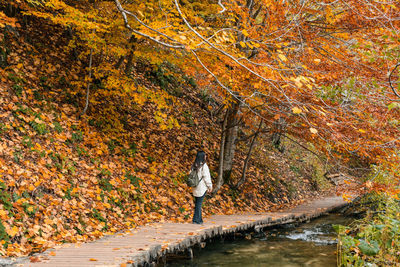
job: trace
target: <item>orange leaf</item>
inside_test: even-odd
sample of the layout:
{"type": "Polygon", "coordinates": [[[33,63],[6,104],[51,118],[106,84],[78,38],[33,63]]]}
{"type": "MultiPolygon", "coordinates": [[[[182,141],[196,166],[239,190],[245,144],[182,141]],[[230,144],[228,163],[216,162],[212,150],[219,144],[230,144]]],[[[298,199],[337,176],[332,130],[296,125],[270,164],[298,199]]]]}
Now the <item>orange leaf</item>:
{"type": "Polygon", "coordinates": [[[89,261],[99,261],[97,259],[91,258],[90,257],[89,261]]]}
{"type": "Polygon", "coordinates": [[[30,262],[40,262],[40,258],[38,257],[30,257],[30,262]]]}

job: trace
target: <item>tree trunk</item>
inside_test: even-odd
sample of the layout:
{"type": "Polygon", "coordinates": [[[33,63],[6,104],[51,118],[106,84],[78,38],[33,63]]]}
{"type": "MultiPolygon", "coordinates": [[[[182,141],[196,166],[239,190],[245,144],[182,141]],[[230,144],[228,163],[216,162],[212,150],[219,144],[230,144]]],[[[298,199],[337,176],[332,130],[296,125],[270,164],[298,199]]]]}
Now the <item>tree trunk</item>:
{"type": "Polygon", "coordinates": [[[125,74],[128,75],[131,71],[133,64],[133,46],[132,49],[127,57],[127,63],[125,67],[125,74]]]}
{"type": "Polygon", "coordinates": [[[246,173],[248,164],[252,151],[253,148],[257,137],[260,132],[262,126],[263,120],[261,119],[258,129],[254,135],[250,145],[248,153],[244,163],[242,172],[242,176],[237,185],[236,184],[236,188],[240,187],[245,181],[246,179],[246,173]]]}
{"type": "Polygon", "coordinates": [[[114,67],[117,69],[119,69],[127,57],[127,62],[127,63],[125,67],[125,73],[128,75],[132,67],[133,62],[133,52],[135,48],[134,44],[133,43],[137,42],[137,39],[133,34],[128,41],[128,43],[127,48],[129,49],[129,53],[128,56],[125,55],[121,56],[120,57],[118,61],[115,65],[114,67]]]}
{"type": "Polygon", "coordinates": [[[234,156],[235,156],[236,143],[238,135],[238,120],[237,115],[239,111],[240,103],[237,99],[227,111],[227,118],[226,133],[224,146],[223,167],[223,181],[228,182],[231,176],[233,165],[234,156]]]}
{"type": "Polygon", "coordinates": [[[125,60],[125,56],[120,56],[119,60],[118,61],[115,65],[114,68],[119,69],[124,61],[125,60]]]}
{"type": "Polygon", "coordinates": [[[223,179],[223,174],[224,154],[224,147],[226,136],[226,129],[228,113],[228,110],[227,110],[223,120],[221,138],[220,148],[219,159],[219,163],[218,174],[216,184],[213,190],[213,194],[217,194],[215,193],[220,189],[223,184],[224,180],[223,179]]]}
{"type": "Polygon", "coordinates": [[[271,137],[272,144],[281,152],[283,153],[284,152],[284,148],[283,144],[281,147],[281,137],[284,136],[285,136],[286,124],[286,123],[285,119],[281,117],[273,123],[273,133],[271,137]]]}
{"type": "MultiPolygon", "coordinates": [[[[93,49],[92,47],[90,51],[89,64],[89,71],[87,87],[86,94],[85,106],[81,114],[82,115],[86,114],[89,104],[89,98],[91,82],[92,75],[92,71],[93,53],[93,49]]],[[[95,33],[95,29],[93,29],[93,34],[95,33]]]]}

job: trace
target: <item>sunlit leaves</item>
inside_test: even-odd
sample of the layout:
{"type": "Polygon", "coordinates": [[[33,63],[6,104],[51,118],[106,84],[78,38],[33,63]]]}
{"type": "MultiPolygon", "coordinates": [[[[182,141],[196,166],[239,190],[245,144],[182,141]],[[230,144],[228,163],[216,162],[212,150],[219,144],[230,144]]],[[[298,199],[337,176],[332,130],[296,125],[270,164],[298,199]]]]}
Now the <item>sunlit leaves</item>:
{"type": "Polygon", "coordinates": [[[298,114],[302,113],[302,110],[301,109],[297,107],[293,107],[292,110],[292,111],[294,114],[298,114]]]}

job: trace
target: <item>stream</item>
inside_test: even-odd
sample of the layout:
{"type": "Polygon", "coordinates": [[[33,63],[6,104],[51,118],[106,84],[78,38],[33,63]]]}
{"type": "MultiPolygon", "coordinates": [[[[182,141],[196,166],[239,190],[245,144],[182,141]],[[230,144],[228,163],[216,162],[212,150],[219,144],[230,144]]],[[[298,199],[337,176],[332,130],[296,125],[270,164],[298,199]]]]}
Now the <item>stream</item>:
{"type": "Polygon", "coordinates": [[[203,249],[194,249],[194,260],[176,260],[166,265],[170,267],[195,266],[226,266],[235,267],[258,266],[294,267],[299,266],[322,267],[336,266],[336,251],[337,247],[336,234],[332,227],[332,224],[339,224],[346,225],[355,219],[338,214],[329,214],[306,223],[295,226],[293,225],[287,225],[271,229],[266,229],[263,234],[256,236],[249,240],[242,238],[231,241],[217,241],[210,243],[203,249]]]}

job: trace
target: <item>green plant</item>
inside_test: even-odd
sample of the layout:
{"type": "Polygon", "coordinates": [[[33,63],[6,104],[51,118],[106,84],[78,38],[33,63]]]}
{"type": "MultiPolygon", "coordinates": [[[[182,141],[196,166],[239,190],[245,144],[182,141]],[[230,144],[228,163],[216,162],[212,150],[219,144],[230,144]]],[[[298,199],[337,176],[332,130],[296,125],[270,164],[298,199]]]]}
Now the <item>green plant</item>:
{"type": "Polygon", "coordinates": [[[94,208],[92,211],[92,217],[102,222],[108,223],[107,222],[107,220],[102,216],[98,210],[94,208]]]}
{"type": "Polygon", "coordinates": [[[129,145],[130,150],[133,156],[134,155],[135,155],[137,151],[137,146],[135,142],[131,142],[129,145]]]}
{"type": "Polygon", "coordinates": [[[30,149],[34,146],[30,137],[29,136],[25,136],[24,138],[23,136],[22,144],[26,147],[30,149]]]}
{"type": "MultiPolygon", "coordinates": [[[[6,47],[4,42],[1,42],[0,45],[0,67],[3,68],[7,67],[8,65],[8,60],[7,60],[9,52],[9,49],[6,47]]],[[[2,39],[5,40],[5,39],[6,38],[2,39]]]]}
{"type": "Polygon", "coordinates": [[[52,159],[54,165],[58,170],[62,170],[65,166],[66,162],[65,157],[57,153],[52,152],[48,155],[50,159],[52,159]]]}
{"type": "Polygon", "coordinates": [[[130,171],[127,171],[125,174],[126,179],[128,179],[132,185],[133,185],[138,189],[140,189],[140,182],[144,181],[140,178],[131,174],[130,171]]]}
{"type": "Polygon", "coordinates": [[[114,154],[115,148],[119,145],[121,144],[116,140],[112,139],[108,141],[107,144],[109,151],[112,155],[113,152],[114,154]]]}
{"type": "Polygon", "coordinates": [[[38,209],[32,205],[27,202],[23,202],[25,203],[22,203],[22,207],[24,208],[25,213],[29,216],[34,216],[38,209]]]}
{"type": "Polygon", "coordinates": [[[153,163],[155,160],[152,156],[148,156],[147,159],[149,163],[153,163]]]}
{"type": "Polygon", "coordinates": [[[6,248],[8,247],[8,242],[9,244],[10,239],[9,235],[8,235],[4,226],[1,219],[0,220],[0,240],[4,241],[3,243],[3,247],[6,248]]]}
{"type": "Polygon", "coordinates": [[[105,169],[101,169],[101,171],[98,175],[97,177],[98,179],[98,183],[100,187],[101,188],[105,191],[109,192],[114,189],[114,187],[109,181],[111,173],[110,171],[105,169]]]}
{"type": "Polygon", "coordinates": [[[55,129],[57,133],[61,133],[63,130],[63,129],[59,122],[57,122],[57,121],[53,123],[54,126],[54,130],[55,129]]]}
{"type": "Polygon", "coordinates": [[[33,94],[35,99],[36,100],[40,101],[44,99],[43,95],[40,91],[36,90],[32,92],[34,93],[33,94]]]}
{"type": "Polygon", "coordinates": [[[143,148],[147,148],[147,143],[144,139],[142,142],[142,144],[143,148]]]}
{"type": "Polygon", "coordinates": [[[87,151],[82,147],[81,148],[78,144],[76,147],[76,150],[79,156],[83,156],[81,155],[87,156],[89,155],[87,151]]]}
{"type": "Polygon", "coordinates": [[[300,168],[298,166],[290,165],[290,170],[291,170],[296,173],[299,174],[300,174],[300,168]]]}
{"type": "Polygon", "coordinates": [[[10,195],[7,191],[8,188],[7,187],[5,183],[1,182],[0,183],[0,202],[6,210],[11,211],[11,210],[13,206],[11,202],[11,200],[12,200],[10,195]]]}
{"type": "Polygon", "coordinates": [[[14,84],[12,87],[12,88],[14,91],[16,95],[20,97],[22,94],[23,88],[24,87],[19,84],[14,84]]]}
{"type": "Polygon", "coordinates": [[[30,121],[29,124],[38,134],[43,135],[47,133],[48,131],[46,125],[43,123],[38,123],[35,121],[30,121]]]}
{"type": "Polygon", "coordinates": [[[20,160],[22,156],[22,151],[18,150],[17,148],[13,153],[14,162],[19,163],[20,163],[20,160]]]}
{"type": "MultiPolygon", "coordinates": [[[[7,127],[4,123],[0,123],[0,134],[1,136],[4,132],[5,133],[7,129],[7,127]]],[[[0,140],[1,142],[2,140],[2,139],[0,135],[0,140]]]]}
{"type": "Polygon", "coordinates": [[[347,227],[339,225],[334,226],[339,236],[339,244],[338,248],[339,252],[339,266],[396,266],[400,264],[400,256],[398,252],[400,251],[400,202],[397,200],[398,196],[394,198],[382,194],[372,193],[366,197],[374,200],[373,206],[369,207],[373,211],[368,213],[366,217],[359,221],[347,227]]]}
{"type": "Polygon", "coordinates": [[[15,74],[11,72],[9,73],[8,74],[8,79],[12,81],[17,84],[22,84],[26,82],[23,78],[19,77],[15,74]]]}
{"type": "Polygon", "coordinates": [[[69,172],[69,173],[74,174],[75,174],[76,170],[76,164],[73,160],[72,163],[70,160],[66,165],[68,166],[66,167],[69,172]]]}
{"type": "Polygon", "coordinates": [[[80,130],[76,130],[78,131],[72,133],[71,138],[72,143],[75,143],[83,141],[83,134],[80,130]]]}
{"type": "Polygon", "coordinates": [[[193,116],[192,115],[190,111],[186,111],[182,114],[185,119],[185,121],[188,125],[193,126],[194,124],[193,116]]]}
{"type": "Polygon", "coordinates": [[[70,200],[72,199],[71,193],[72,191],[72,187],[68,187],[66,190],[63,198],[70,200]]]}

